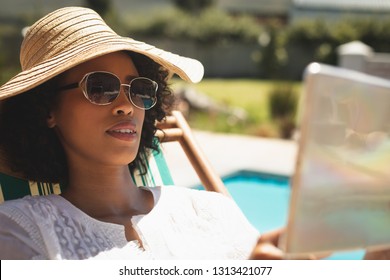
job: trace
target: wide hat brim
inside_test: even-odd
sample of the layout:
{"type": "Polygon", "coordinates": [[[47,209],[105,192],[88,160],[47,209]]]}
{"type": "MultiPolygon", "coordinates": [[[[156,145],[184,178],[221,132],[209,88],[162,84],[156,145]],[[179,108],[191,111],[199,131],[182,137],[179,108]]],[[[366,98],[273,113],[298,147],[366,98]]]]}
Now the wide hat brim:
{"type": "MultiPolygon", "coordinates": [[[[86,36],[79,37],[75,37],[75,42],[65,42],[72,47],[65,47],[59,53],[37,63],[28,69],[21,72],[0,87],[0,100],[14,96],[27,91],[47,81],[61,73],[91,59],[110,53],[120,51],[129,51],[142,54],[150,58],[157,63],[170,72],[176,74],[184,80],[195,83],[199,82],[202,79],[204,71],[203,66],[199,61],[168,52],[146,43],[129,38],[120,36],[113,32],[108,32],[101,27],[110,29],[105,24],[94,19],[88,27],[86,36]]],[[[80,12],[90,11],[93,15],[97,15],[94,11],[83,8],[72,8],[82,10],[80,12]]],[[[39,48],[36,43],[34,48],[39,48]]],[[[62,22],[67,22],[63,18],[62,22]]],[[[69,40],[70,36],[65,39],[69,40]]],[[[65,44],[64,42],[59,42],[65,44]]]]}

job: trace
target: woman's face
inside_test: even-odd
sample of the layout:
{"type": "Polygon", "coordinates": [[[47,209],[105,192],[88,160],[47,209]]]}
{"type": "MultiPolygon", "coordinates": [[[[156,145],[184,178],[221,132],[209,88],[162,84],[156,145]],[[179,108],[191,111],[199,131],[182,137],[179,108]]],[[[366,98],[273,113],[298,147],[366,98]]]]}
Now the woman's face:
{"type": "MultiPolygon", "coordinates": [[[[137,154],[141,136],[142,127],[145,115],[144,110],[134,107],[125,94],[123,86],[120,95],[109,105],[95,105],[86,99],[81,89],[77,88],[61,92],[58,104],[52,111],[47,120],[48,126],[55,129],[67,155],[69,164],[83,164],[126,165],[134,160],[137,154]]],[[[104,71],[113,73],[120,78],[122,84],[128,84],[132,77],[138,77],[138,73],[129,55],[123,52],[116,52],[91,60],[73,68],[62,75],[59,82],[59,86],[67,85],[80,81],[85,74],[96,71],[104,71]]]]}

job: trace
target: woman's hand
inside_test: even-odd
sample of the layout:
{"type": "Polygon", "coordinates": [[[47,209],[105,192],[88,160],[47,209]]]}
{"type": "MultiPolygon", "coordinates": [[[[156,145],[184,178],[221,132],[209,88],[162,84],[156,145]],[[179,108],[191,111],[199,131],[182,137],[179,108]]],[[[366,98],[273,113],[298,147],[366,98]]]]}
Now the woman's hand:
{"type": "Polygon", "coordinates": [[[372,251],[367,251],[365,255],[364,256],[364,260],[390,260],[390,249],[386,249],[382,250],[372,251]]]}
{"type": "MultiPolygon", "coordinates": [[[[260,260],[279,260],[286,259],[286,256],[282,250],[278,248],[280,238],[286,229],[283,228],[275,230],[262,234],[257,243],[249,258],[253,260],[255,259],[260,260]]],[[[315,260],[324,258],[329,256],[329,253],[322,253],[320,254],[308,254],[306,258],[302,258],[304,259],[311,260],[315,260]]],[[[389,252],[390,254],[390,249],[389,252]]]]}
{"type": "Polygon", "coordinates": [[[257,243],[249,258],[251,259],[266,260],[282,260],[284,256],[283,251],[278,248],[279,240],[280,237],[284,231],[284,229],[278,229],[262,234],[257,243]]]}

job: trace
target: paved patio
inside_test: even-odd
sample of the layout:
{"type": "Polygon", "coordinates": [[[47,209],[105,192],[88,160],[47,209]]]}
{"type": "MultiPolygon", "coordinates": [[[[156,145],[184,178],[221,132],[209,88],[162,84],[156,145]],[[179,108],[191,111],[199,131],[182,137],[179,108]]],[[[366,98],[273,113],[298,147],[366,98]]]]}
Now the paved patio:
{"type": "MultiPolygon", "coordinates": [[[[222,177],[241,170],[247,170],[289,176],[293,173],[295,163],[297,148],[296,142],[292,141],[273,139],[227,134],[222,134],[200,131],[193,131],[194,137],[217,173],[222,177]]],[[[166,159],[172,173],[175,184],[188,187],[201,184],[196,174],[178,143],[165,143],[163,147],[166,159]]]]}

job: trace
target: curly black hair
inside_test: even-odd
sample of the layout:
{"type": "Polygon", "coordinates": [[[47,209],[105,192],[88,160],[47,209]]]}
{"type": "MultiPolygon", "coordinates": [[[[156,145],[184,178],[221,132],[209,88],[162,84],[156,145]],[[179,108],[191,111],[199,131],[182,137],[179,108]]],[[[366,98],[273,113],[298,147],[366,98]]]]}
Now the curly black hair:
{"type": "MultiPolygon", "coordinates": [[[[64,150],[54,130],[49,128],[46,121],[50,111],[58,100],[59,93],[55,89],[58,85],[59,75],[45,83],[29,91],[2,101],[0,109],[0,129],[3,133],[0,138],[0,146],[9,164],[9,168],[29,180],[40,182],[60,183],[65,186],[68,180],[68,171],[66,158],[64,150]]],[[[162,121],[173,107],[174,99],[172,92],[168,85],[169,73],[158,64],[144,55],[136,53],[129,53],[140,75],[152,79],[158,83],[157,102],[155,106],[149,110],[145,111],[145,116],[138,153],[134,161],[129,164],[129,169],[133,172],[136,168],[145,173],[145,163],[142,159],[141,154],[147,153],[149,149],[159,151],[154,135],[156,131],[156,121],[162,121]]]]}

